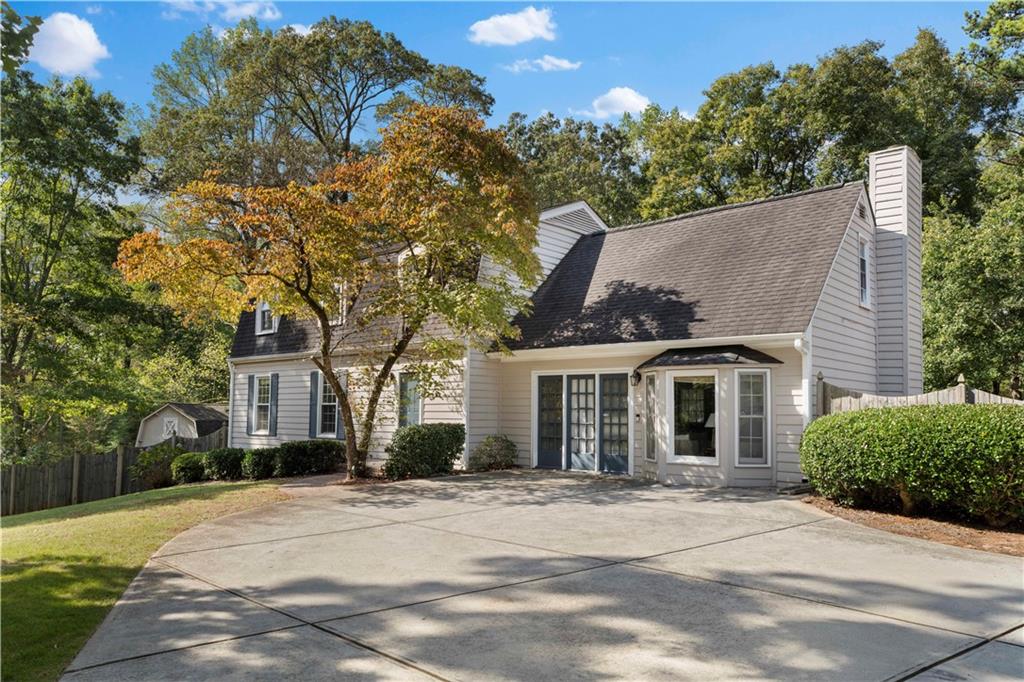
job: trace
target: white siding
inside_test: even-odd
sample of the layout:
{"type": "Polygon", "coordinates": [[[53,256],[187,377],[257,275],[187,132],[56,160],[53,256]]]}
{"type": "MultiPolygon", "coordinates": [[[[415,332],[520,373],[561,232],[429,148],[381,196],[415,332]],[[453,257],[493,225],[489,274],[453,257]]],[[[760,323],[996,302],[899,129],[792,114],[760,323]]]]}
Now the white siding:
{"type": "Polygon", "coordinates": [[[808,396],[804,395],[802,387],[802,357],[798,350],[790,348],[765,350],[784,363],[772,368],[773,422],[773,430],[775,434],[775,449],[773,455],[776,483],[780,485],[799,483],[804,479],[799,464],[799,446],[804,426],[803,414],[808,396]]]}
{"type": "MultiPolygon", "coordinates": [[[[874,229],[869,219],[862,219],[855,210],[827,278],[811,320],[811,346],[812,372],[815,376],[820,371],[827,382],[848,388],[868,392],[876,392],[878,368],[876,345],[877,329],[876,310],[878,303],[874,267],[876,259],[874,229]],[[860,246],[862,239],[867,246],[869,267],[868,278],[869,305],[865,308],[860,301],[860,246]]],[[[867,198],[862,195],[859,205],[863,206],[867,214],[867,198]]]]}
{"type": "MultiPolygon", "coordinates": [[[[504,433],[498,418],[499,402],[499,362],[474,349],[469,349],[466,357],[467,433],[467,457],[485,436],[504,433]]],[[[542,213],[537,232],[537,244],[535,249],[542,271],[538,285],[548,276],[581,236],[603,230],[605,225],[594,220],[593,216],[580,204],[573,204],[570,211],[561,206],[542,213]]],[[[486,260],[481,269],[481,276],[491,278],[509,275],[486,260]]],[[[530,294],[533,290],[524,288],[523,293],[530,294]]]]}
{"type": "Polygon", "coordinates": [[[870,158],[870,176],[871,198],[877,226],[878,342],[878,390],[879,394],[902,395],[922,392],[921,269],[921,164],[915,153],[909,147],[896,147],[873,153],[870,158]]]}
{"type": "MultiPolygon", "coordinates": [[[[288,441],[309,439],[310,387],[310,373],[317,368],[311,361],[295,359],[269,362],[236,362],[234,369],[234,385],[231,397],[231,446],[246,449],[271,446],[288,441]],[[248,397],[248,375],[278,373],[277,436],[246,435],[248,397]]],[[[462,374],[461,369],[449,377],[444,395],[423,400],[423,423],[462,423],[464,419],[462,408],[462,374]]],[[[378,404],[377,421],[370,453],[372,459],[384,458],[384,448],[391,438],[397,426],[396,386],[390,385],[382,394],[378,404]]],[[[367,397],[367,390],[358,388],[360,382],[353,380],[353,399],[357,405],[367,397]]]]}
{"type": "MultiPolygon", "coordinates": [[[[803,479],[799,467],[799,442],[803,427],[802,356],[794,348],[759,348],[780,360],[782,364],[770,366],[771,396],[772,466],[763,468],[735,467],[735,365],[716,366],[719,376],[719,392],[716,410],[720,410],[718,439],[720,451],[718,467],[666,463],[669,421],[666,411],[666,377],[665,370],[657,371],[656,428],[659,442],[657,463],[645,461],[643,447],[643,384],[631,388],[633,412],[632,464],[634,476],[656,476],[662,481],[681,484],[761,486],[799,482],[803,479]]],[[[629,372],[649,358],[649,354],[587,360],[584,350],[582,359],[527,362],[502,362],[499,367],[499,429],[518,445],[518,464],[524,467],[532,466],[534,391],[533,375],[538,372],[579,372],[625,370],[629,372]]]]}
{"type": "Polygon", "coordinates": [[[469,349],[467,358],[466,407],[467,439],[466,456],[468,456],[486,436],[500,434],[499,419],[499,362],[474,349],[469,349]]]}

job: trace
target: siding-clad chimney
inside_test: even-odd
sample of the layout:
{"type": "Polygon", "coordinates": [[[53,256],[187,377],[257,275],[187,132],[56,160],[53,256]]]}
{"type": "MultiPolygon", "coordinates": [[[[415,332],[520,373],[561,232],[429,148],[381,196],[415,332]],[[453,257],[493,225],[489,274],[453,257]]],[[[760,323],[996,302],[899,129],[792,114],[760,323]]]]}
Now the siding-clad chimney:
{"type": "Polygon", "coordinates": [[[923,393],[922,352],[921,250],[922,218],[921,162],[915,152],[907,146],[896,146],[869,155],[869,192],[876,222],[876,265],[878,386],[880,394],[905,395],[923,393]]]}

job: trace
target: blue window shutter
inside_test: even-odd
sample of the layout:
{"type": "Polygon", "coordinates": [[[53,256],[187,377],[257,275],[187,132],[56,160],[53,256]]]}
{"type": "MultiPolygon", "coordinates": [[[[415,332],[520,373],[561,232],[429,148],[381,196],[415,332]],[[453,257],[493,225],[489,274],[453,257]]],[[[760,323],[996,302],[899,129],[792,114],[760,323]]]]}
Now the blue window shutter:
{"type": "Polygon", "coordinates": [[[277,426],[277,413],[278,391],[278,373],[273,373],[270,375],[271,381],[269,419],[269,436],[276,436],[277,426]]]}
{"type": "Polygon", "coordinates": [[[309,438],[313,439],[318,435],[317,431],[319,392],[319,371],[313,370],[310,374],[310,388],[309,411],[309,428],[308,432],[309,438]]]}
{"type": "Polygon", "coordinates": [[[251,373],[248,377],[247,406],[246,435],[253,435],[254,425],[255,399],[255,376],[251,373]]]}
{"type": "MultiPolygon", "coordinates": [[[[345,439],[345,427],[340,412],[340,396],[336,396],[336,439],[345,439]]],[[[344,376],[340,378],[340,382],[347,388],[347,373],[344,376]]]]}

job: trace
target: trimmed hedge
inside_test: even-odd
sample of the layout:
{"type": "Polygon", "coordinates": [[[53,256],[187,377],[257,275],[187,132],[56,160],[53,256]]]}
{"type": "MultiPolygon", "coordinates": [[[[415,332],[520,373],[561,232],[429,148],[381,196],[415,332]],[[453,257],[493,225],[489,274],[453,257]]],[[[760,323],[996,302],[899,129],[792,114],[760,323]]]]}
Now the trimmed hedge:
{"type": "Polygon", "coordinates": [[[453,466],[462,454],[465,440],[465,427],[461,424],[435,423],[403,427],[397,430],[386,448],[387,459],[382,468],[383,477],[394,480],[448,474],[453,471],[453,466]]]}
{"type": "Polygon", "coordinates": [[[514,442],[504,435],[491,435],[484,438],[471,454],[468,463],[469,471],[488,471],[512,468],[516,464],[517,448],[514,442]]]}
{"type": "Polygon", "coordinates": [[[274,476],[276,455],[277,453],[277,448],[257,448],[245,452],[242,461],[242,474],[244,478],[254,480],[266,479],[274,476]]]}
{"type": "Polygon", "coordinates": [[[206,480],[204,461],[204,453],[192,452],[188,453],[184,453],[175,457],[171,464],[171,471],[172,477],[175,483],[180,484],[192,483],[206,480]]]}
{"type": "Polygon", "coordinates": [[[822,417],[811,424],[803,435],[800,450],[802,467],[816,491],[839,504],[903,510],[905,514],[920,508],[981,518],[995,527],[1024,519],[1024,407],[1008,405],[933,405],[859,410],[822,417]]]}
{"type": "Polygon", "coordinates": [[[218,448],[204,453],[204,460],[205,476],[212,480],[237,480],[242,478],[242,464],[245,451],[239,448],[218,448]]]}
{"type": "Polygon", "coordinates": [[[337,470],[344,457],[345,446],[341,441],[324,439],[286,442],[277,447],[274,475],[280,477],[284,477],[331,473],[337,470]]]}

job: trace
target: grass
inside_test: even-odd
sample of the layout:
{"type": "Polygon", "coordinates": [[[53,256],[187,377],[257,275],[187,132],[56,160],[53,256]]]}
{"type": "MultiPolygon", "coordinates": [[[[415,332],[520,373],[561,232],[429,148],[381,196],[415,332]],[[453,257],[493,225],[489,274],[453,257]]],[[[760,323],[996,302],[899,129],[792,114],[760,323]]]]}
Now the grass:
{"type": "Polygon", "coordinates": [[[0,669],[3,680],[55,680],[72,660],[149,557],[170,538],[202,521],[286,498],[274,483],[235,483],[211,483],[169,488],[4,518],[0,530],[2,567],[0,601],[2,607],[0,669]]]}

